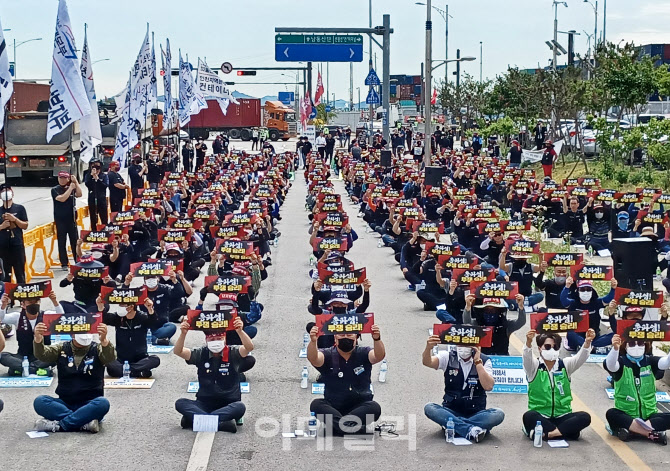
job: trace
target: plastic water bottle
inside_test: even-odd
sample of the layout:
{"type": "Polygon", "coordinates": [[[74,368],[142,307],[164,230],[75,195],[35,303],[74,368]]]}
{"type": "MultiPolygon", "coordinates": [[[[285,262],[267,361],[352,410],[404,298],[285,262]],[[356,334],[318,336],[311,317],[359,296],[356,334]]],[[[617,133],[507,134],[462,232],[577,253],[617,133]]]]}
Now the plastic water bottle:
{"type": "Polygon", "coordinates": [[[315,259],[314,255],[310,255],[309,260],[309,264],[310,266],[314,266],[316,262],[316,257],[315,259]]]}
{"type": "Polygon", "coordinates": [[[301,379],[301,388],[305,390],[308,386],[308,376],[309,374],[308,369],[305,365],[302,370],[301,379]]]}
{"type": "Polygon", "coordinates": [[[310,341],[310,336],[308,333],[304,333],[303,338],[303,348],[307,348],[308,345],[310,341]]]}
{"type": "Polygon", "coordinates": [[[311,412],[311,413],[308,425],[308,434],[310,438],[315,438],[317,435],[317,420],[314,412],[311,412]]]}
{"type": "Polygon", "coordinates": [[[126,382],[130,382],[130,367],[128,361],[124,361],[123,368],[123,381],[126,382]]]}
{"type": "Polygon", "coordinates": [[[28,377],[30,373],[29,371],[30,365],[29,361],[27,356],[24,356],[22,362],[22,377],[28,377]]]}
{"type": "Polygon", "coordinates": [[[147,346],[151,346],[152,344],[152,333],[150,329],[147,329],[146,340],[147,346]]]}
{"type": "Polygon", "coordinates": [[[540,421],[537,421],[534,431],[534,447],[542,447],[543,443],[543,428],[540,421]]]}
{"type": "Polygon", "coordinates": [[[589,246],[588,253],[589,257],[593,257],[594,253],[593,247],[591,246],[589,246]]]}
{"type": "Polygon", "coordinates": [[[549,239],[549,235],[547,230],[546,227],[543,231],[543,240],[547,240],[549,239]]]}
{"type": "Polygon", "coordinates": [[[273,242],[274,247],[277,247],[278,245],[278,238],[276,235],[275,238],[273,242]]]}
{"type": "Polygon", "coordinates": [[[379,248],[381,248],[384,244],[383,240],[382,239],[381,237],[378,241],[377,246],[379,248]]]}
{"type": "Polygon", "coordinates": [[[386,377],[388,370],[388,363],[386,359],[383,359],[383,360],[380,367],[379,376],[379,382],[381,383],[385,383],[386,381],[386,377]]]}
{"type": "Polygon", "coordinates": [[[656,274],[654,278],[656,280],[661,280],[662,278],[662,271],[660,267],[657,267],[656,272],[656,274]]]}
{"type": "Polygon", "coordinates": [[[448,443],[452,443],[454,442],[455,432],[455,425],[452,417],[451,419],[451,416],[448,420],[446,430],[446,442],[448,443]]]}
{"type": "Polygon", "coordinates": [[[525,297],[524,300],[524,311],[527,312],[529,311],[529,302],[528,297],[525,297]]]}

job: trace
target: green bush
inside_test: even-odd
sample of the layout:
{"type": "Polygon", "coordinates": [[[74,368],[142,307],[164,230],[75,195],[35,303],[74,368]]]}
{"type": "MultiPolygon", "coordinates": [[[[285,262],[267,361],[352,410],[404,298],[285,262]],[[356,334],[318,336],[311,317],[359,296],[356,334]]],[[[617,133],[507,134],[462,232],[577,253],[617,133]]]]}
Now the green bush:
{"type": "Polygon", "coordinates": [[[645,181],[643,172],[632,172],[629,177],[628,182],[633,185],[638,185],[644,182],[645,181]]]}
{"type": "Polygon", "coordinates": [[[623,185],[627,183],[630,175],[630,170],[624,167],[616,170],[614,176],[614,180],[621,185],[623,185]]]}

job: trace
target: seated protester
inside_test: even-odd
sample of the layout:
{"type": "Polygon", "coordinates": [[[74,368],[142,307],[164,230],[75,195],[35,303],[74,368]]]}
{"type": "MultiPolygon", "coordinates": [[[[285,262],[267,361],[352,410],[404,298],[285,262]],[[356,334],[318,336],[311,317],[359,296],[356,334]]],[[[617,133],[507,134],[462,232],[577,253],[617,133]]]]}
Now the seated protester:
{"type": "MultiPolygon", "coordinates": [[[[6,323],[16,325],[17,353],[13,354],[8,352],[0,353],[0,364],[7,367],[9,376],[22,376],[22,366],[23,358],[27,356],[29,363],[29,371],[31,375],[36,374],[40,376],[52,376],[55,361],[46,362],[42,361],[35,355],[32,344],[34,335],[35,326],[42,321],[43,315],[41,308],[40,299],[34,300],[26,300],[21,302],[22,308],[20,312],[5,314],[10,302],[8,294],[4,293],[0,301],[0,320],[4,319],[6,323]]],[[[64,310],[62,305],[58,302],[56,294],[53,290],[49,296],[56,313],[63,314],[64,310]]],[[[50,336],[43,341],[47,345],[51,345],[50,336]]]]}
{"type": "Polygon", "coordinates": [[[111,244],[111,253],[109,256],[109,274],[111,278],[121,281],[129,271],[132,258],[132,248],[127,234],[123,234],[120,236],[115,237],[111,244]]]}
{"type": "MultiPolygon", "coordinates": [[[[462,213],[457,210],[454,220],[454,231],[457,238],[456,242],[466,249],[470,249],[475,246],[476,241],[480,234],[472,212],[468,213],[464,219],[461,217],[462,213]]],[[[452,236],[452,242],[454,242],[453,235],[452,236]]]]}
{"type": "Polygon", "coordinates": [[[500,254],[505,245],[505,241],[502,232],[490,232],[486,238],[480,243],[480,249],[484,256],[485,262],[481,264],[483,268],[498,268],[500,254]]]}
{"type": "Polygon", "coordinates": [[[417,285],[421,284],[421,279],[418,273],[413,272],[412,269],[423,252],[423,246],[425,246],[426,239],[417,232],[413,232],[410,240],[401,247],[400,258],[399,262],[401,270],[407,282],[409,282],[408,289],[414,291],[417,285]]]}
{"type": "MultiPolygon", "coordinates": [[[[182,284],[168,285],[159,283],[159,277],[144,277],[144,285],[146,286],[148,298],[153,302],[154,317],[150,318],[151,322],[150,326],[152,335],[152,344],[157,345],[170,345],[170,339],[176,332],[176,326],[169,321],[169,311],[171,299],[181,299],[185,294],[184,289],[182,285],[186,283],[190,290],[190,285],[182,278],[182,284]]],[[[130,272],[125,278],[123,288],[129,288],[134,276],[130,272]]],[[[176,273],[172,269],[171,274],[172,282],[176,282],[176,273]]]]}
{"type": "Polygon", "coordinates": [[[548,267],[547,262],[542,261],[540,265],[540,270],[535,280],[536,287],[540,290],[544,290],[545,294],[545,306],[549,309],[565,309],[560,299],[561,292],[565,286],[569,271],[567,267],[559,266],[554,267],[554,279],[544,279],[548,267]]]}
{"type": "MultiPolygon", "coordinates": [[[[595,252],[609,248],[610,219],[609,214],[609,207],[607,211],[601,203],[597,203],[593,206],[593,210],[587,212],[588,235],[587,242],[587,248],[591,249],[595,252]]],[[[593,202],[593,198],[591,197],[587,206],[588,208],[593,202]]]]}
{"type": "Polygon", "coordinates": [[[34,401],[34,408],[37,414],[44,417],[36,422],[35,431],[56,432],[86,431],[96,434],[100,428],[100,422],[109,411],[110,403],[104,396],[104,374],[105,366],[115,360],[116,356],[114,346],[107,338],[107,325],[99,324],[97,331],[101,343],[93,342],[93,334],[75,334],[71,341],[50,346],[44,346],[44,336],[47,331],[47,326],[41,322],[36,325],[33,346],[36,357],[45,363],[57,363],[58,385],[56,389],[57,398],[45,395],[38,396],[34,401]]]}
{"type": "MultiPolygon", "coordinates": [[[[595,331],[596,335],[595,339],[591,342],[593,347],[597,348],[610,346],[612,337],[616,331],[616,325],[614,325],[614,331],[608,334],[600,334],[600,309],[608,305],[613,298],[618,283],[616,279],[611,280],[611,290],[605,297],[599,297],[590,280],[579,280],[577,283],[577,292],[571,292],[571,288],[574,282],[573,277],[567,277],[565,286],[562,291],[560,297],[562,305],[570,311],[589,311],[589,327],[595,331]],[[576,293],[577,297],[573,297],[576,293]]],[[[566,339],[568,349],[576,349],[584,343],[585,334],[572,331],[567,333],[566,339]]],[[[610,314],[610,320],[614,318],[613,314],[610,314]]]]}
{"type": "Polygon", "coordinates": [[[486,408],[487,402],[487,396],[486,391],[491,391],[495,385],[491,361],[486,355],[482,355],[480,347],[459,346],[455,349],[438,351],[436,356],[431,355],[431,350],[441,342],[438,335],[431,335],[428,340],[422,355],[423,366],[444,371],[445,392],[443,398],[442,404],[430,403],[425,405],[424,412],[427,417],[445,429],[449,419],[453,420],[455,434],[478,443],[490,432],[492,428],[502,423],[505,416],[504,412],[498,408],[486,408]]]}
{"type": "Polygon", "coordinates": [[[476,299],[473,293],[465,297],[466,304],[463,314],[463,323],[484,326],[490,326],[494,327],[491,347],[483,347],[482,352],[488,355],[509,355],[509,338],[511,334],[525,325],[526,319],[526,314],[524,308],[524,296],[521,294],[517,294],[515,299],[519,308],[517,320],[512,321],[507,318],[508,310],[508,306],[505,300],[497,298],[483,298],[480,304],[474,305],[476,299]]]}
{"type": "Polygon", "coordinates": [[[438,284],[443,288],[446,294],[445,307],[437,306],[436,317],[443,323],[462,323],[462,314],[465,307],[464,289],[459,285],[455,279],[449,279],[445,280],[442,276],[442,266],[437,264],[435,268],[438,284]]]}
{"type": "Polygon", "coordinates": [[[512,217],[512,219],[521,219],[523,212],[523,207],[524,203],[529,197],[527,194],[528,188],[515,188],[512,186],[509,190],[507,197],[509,204],[510,210],[510,214],[512,217]]]}
{"type": "MultiPolygon", "coordinates": [[[[523,295],[528,302],[529,307],[537,305],[544,299],[544,295],[540,292],[533,292],[533,285],[535,281],[534,274],[540,271],[540,266],[528,263],[531,255],[509,253],[511,263],[506,262],[508,253],[505,247],[502,246],[499,259],[499,268],[508,274],[510,282],[518,282],[518,292],[523,295]]],[[[513,302],[509,305],[512,310],[517,310],[513,302]]]]}
{"type": "MultiPolygon", "coordinates": [[[[362,302],[357,305],[351,302],[350,297],[346,291],[342,290],[332,290],[330,297],[322,309],[318,304],[317,297],[313,295],[309,312],[315,315],[324,314],[366,313],[369,304],[369,290],[371,286],[371,282],[367,279],[362,283],[364,290],[364,294],[362,302]]],[[[334,344],[334,336],[324,335],[318,338],[317,345],[320,348],[331,348],[334,344]]],[[[316,292],[320,291],[323,284],[320,280],[316,280],[313,287],[316,292]]],[[[311,329],[316,325],[315,322],[309,322],[306,327],[307,333],[311,332],[311,329]]]]}
{"type": "MultiPolygon", "coordinates": [[[[420,278],[425,284],[425,288],[416,290],[417,297],[423,302],[424,307],[424,311],[433,311],[438,309],[438,306],[445,304],[447,300],[447,296],[442,285],[438,282],[437,267],[437,262],[431,255],[430,257],[424,247],[418,260],[411,271],[418,274],[420,278]]],[[[429,240],[434,240],[434,235],[426,233],[425,237],[429,240]]]]}
{"type": "Polygon", "coordinates": [[[307,357],[312,366],[320,373],[324,388],[324,399],[313,400],[309,411],[314,412],[320,422],[326,425],[326,432],[339,436],[354,433],[366,433],[369,426],[381,416],[381,406],[373,400],[373,394],[370,389],[372,365],[381,362],[385,356],[385,348],[380,336],[380,328],[376,325],[372,325],[372,338],[374,342],[374,348],[357,346],[360,334],[351,333],[334,335],[335,345],[328,349],[317,349],[318,327],[314,326],[310,332],[310,341],[307,347],[307,357]],[[372,417],[372,423],[367,422],[372,417]]]}
{"type": "MultiPolygon", "coordinates": [[[[65,278],[60,281],[60,287],[66,287],[72,284],[74,293],[75,304],[87,311],[91,312],[95,310],[95,301],[99,294],[103,285],[106,286],[116,287],[116,283],[109,277],[102,279],[95,279],[81,278],[69,272],[65,278]]],[[[82,268],[101,268],[105,266],[104,264],[94,258],[92,252],[83,252],[74,266],[82,268]]],[[[81,239],[76,243],[80,246],[81,239]]]]}
{"type": "Polygon", "coordinates": [[[535,330],[529,330],[526,336],[526,343],[522,353],[524,371],[528,381],[528,411],[523,414],[523,431],[532,441],[534,438],[534,429],[537,423],[541,423],[543,432],[543,440],[558,439],[575,440],[579,438],[581,431],[591,424],[591,416],[586,412],[572,412],[571,376],[588,360],[591,349],[591,342],[595,337],[595,331],[588,328],[584,343],[577,354],[560,359],[559,354],[562,342],[560,335],[555,333],[543,333],[537,336],[535,330]],[[533,356],[532,342],[534,337],[540,353],[540,359],[533,356]]]}
{"type": "Polygon", "coordinates": [[[569,233],[571,238],[571,244],[581,243],[584,235],[583,229],[583,225],[585,221],[585,215],[588,209],[588,206],[584,206],[581,210],[579,200],[577,197],[571,196],[568,207],[567,196],[563,198],[563,225],[564,233],[569,233]]]}
{"type": "Polygon", "coordinates": [[[236,433],[237,429],[236,422],[241,420],[245,413],[246,409],[241,399],[240,380],[242,362],[254,348],[252,340],[244,333],[242,320],[238,316],[234,322],[234,327],[242,342],[240,347],[227,345],[223,334],[206,334],[206,346],[198,348],[192,350],[184,347],[186,335],[190,328],[188,321],[182,322],[180,326],[180,334],[174,348],[174,353],[185,360],[187,364],[197,366],[199,389],[196,395],[196,400],[181,398],[176,401],[175,408],[182,415],[181,424],[182,428],[189,429],[193,427],[194,415],[213,415],[218,416],[218,430],[236,433]]]}
{"type": "Polygon", "coordinates": [[[442,207],[442,200],[441,196],[432,192],[428,195],[425,188],[422,184],[422,198],[421,205],[424,209],[425,214],[427,220],[434,221],[440,219],[440,215],[437,210],[442,207]]]}
{"type": "MultiPolygon", "coordinates": [[[[610,433],[627,442],[632,436],[641,436],[663,445],[667,444],[666,430],[670,429],[670,413],[659,413],[657,408],[656,389],[656,380],[661,379],[670,367],[670,355],[659,357],[651,355],[651,343],[640,340],[625,341],[616,333],[612,338],[612,348],[604,361],[604,367],[612,376],[614,383],[614,407],[606,412],[610,433]]],[[[638,312],[637,319],[641,318],[638,312]]]]}
{"type": "MultiPolygon", "coordinates": [[[[175,269],[178,265],[183,259],[183,269],[184,277],[188,283],[196,280],[200,274],[200,271],[206,262],[205,259],[195,256],[191,241],[184,240],[181,247],[175,242],[166,243],[160,240],[159,247],[160,247],[155,257],[159,259],[163,258],[172,262],[175,269]]],[[[186,291],[186,286],[183,287],[186,291]]],[[[185,294],[190,295],[190,293],[185,294]]]]}
{"type": "Polygon", "coordinates": [[[630,223],[630,216],[628,212],[624,211],[617,212],[617,221],[616,225],[612,229],[612,239],[621,238],[628,238],[633,237],[634,232],[640,224],[640,220],[635,220],[635,229],[631,228],[630,223]]]}
{"type": "Polygon", "coordinates": [[[109,306],[104,304],[102,298],[98,297],[96,301],[98,312],[103,312],[103,321],[106,325],[115,327],[117,350],[117,358],[106,365],[109,376],[119,378],[123,376],[123,364],[127,361],[130,368],[130,376],[138,378],[148,378],[152,376],[152,370],[160,366],[160,358],[156,355],[147,355],[147,331],[152,322],[151,318],[154,314],[153,303],[150,298],[146,299],[143,306],[133,304],[119,305],[119,310],[115,313],[109,313],[109,306]]]}

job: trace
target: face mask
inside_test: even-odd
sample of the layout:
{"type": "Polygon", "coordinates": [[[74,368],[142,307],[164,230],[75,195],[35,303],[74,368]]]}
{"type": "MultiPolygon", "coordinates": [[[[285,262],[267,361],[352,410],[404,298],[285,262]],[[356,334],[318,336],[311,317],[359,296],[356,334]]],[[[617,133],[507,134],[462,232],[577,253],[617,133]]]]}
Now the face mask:
{"type": "Polygon", "coordinates": [[[127,315],[127,311],[121,310],[122,311],[117,311],[117,315],[122,318],[126,316],[127,315]]]}
{"type": "Polygon", "coordinates": [[[4,192],[0,193],[0,198],[4,201],[9,201],[13,199],[13,192],[11,191],[2,191],[4,192]]]}
{"type": "Polygon", "coordinates": [[[581,301],[586,302],[590,301],[590,300],[592,297],[592,293],[591,291],[581,292],[580,290],[579,295],[579,297],[581,301]]]}
{"type": "Polygon", "coordinates": [[[457,349],[458,356],[463,360],[465,360],[469,359],[472,355],[472,349],[469,347],[460,347],[460,345],[457,349]]]}
{"type": "Polygon", "coordinates": [[[345,307],[338,306],[332,308],[332,312],[336,314],[343,314],[347,312],[347,308],[345,307]]]}
{"type": "Polygon", "coordinates": [[[29,304],[31,305],[27,305],[25,309],[26,313],[30,315],[36,315],[39,313],[40,309],[40,308],[39,304],[29,304]]]}
{"type": "Polygon", "coordinates": [[[619,229],[623,231],[627,230],[628,228],[628,223],[625,221],[619,221],[618,224],[619,229]]]}
{"type": "Polygon", "coordinates": [[[146,284],[147,288],[152,289],[156,288],[158,284],[158,279],[154,278],[150,278],[145,280],[145,286],[146,284]]]}
{"type": "Polygon", "coordinates": [[[600,213],[595,213],[596,220],[597,219],[602,219],[604,215],[604,213],[602,213],[598,212],[600,213]]]}
{"type": "Polygon", "coordinates": [[[425,243],[421,243],[423,244],[419,244],[421,249],[424,250],[426,245],[425,243]]]}
{"type": "Polygon", "coordinates": [[[559,357],[559,351],[552,348],[551,350],[546,350],[542,349],[541,351],[541,355],[545,361],[556,361],[559,357]]]}
{"type": "Polygon", "coordinates": [[[498,314],[492,313],[484,313],[483,315],[484,323],[487,325],[493,325],[498,323],[499,318],[498,314]]]}
{"type": "Polygon", "coordinates": [[[77,343],[83,346],[89,346],[92,342],[94,337],[90,334],[75,334],[74,339],[77,343]]]}
{"type": "Polygon", "coordinates": [[[567,276],[556,276],[554,279],[557,284],[565,284],[567,276]]]}
{"type": "Polygon", "coordinates": [[[516,192],[518,195],[522,195],[526,192],[523,190],[516,190],[516,192]]]}
{"type": "Polygon", "coordinates": [[[637,346],[637,345],[633,347],[627,347],[626,351],[628,355],[632,357],[637,359],[642,357],[645,353],[645,346],[637,346]]]}
{"type": "Polygon", "coordinates": [[[208,341],[207,344],[208,349],[213,353],[219,353],[223,350],[225,346],[225,342],[222,340],[217,340],[213,341],[208,341]]]}
{"type": "Polygon", "coordinates": [[[341,338],[343,339],[339,339],[337,345],[340,350],[346,353],[352,351],[354,347],[354,339],[346,338],[341,338]]]}

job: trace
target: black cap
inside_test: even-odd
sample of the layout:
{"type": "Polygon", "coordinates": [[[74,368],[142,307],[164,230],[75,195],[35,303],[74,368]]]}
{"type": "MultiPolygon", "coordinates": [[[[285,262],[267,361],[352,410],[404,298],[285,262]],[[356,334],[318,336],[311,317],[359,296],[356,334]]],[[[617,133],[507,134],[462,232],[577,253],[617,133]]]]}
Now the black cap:
{"type": "Polygon", "coordinates": [[[12,188],[9,184],[5,183],[1,184],[0,185],[0,191],[7,190],[12,190],[12,188]]]}

